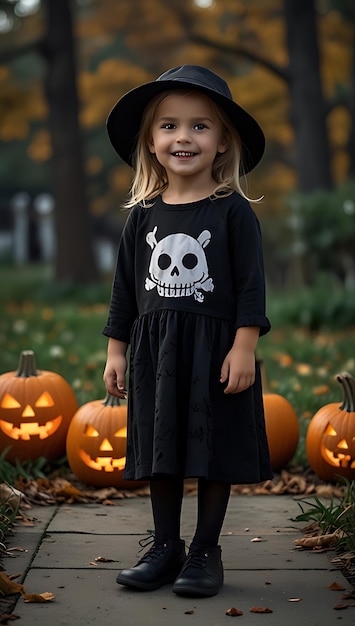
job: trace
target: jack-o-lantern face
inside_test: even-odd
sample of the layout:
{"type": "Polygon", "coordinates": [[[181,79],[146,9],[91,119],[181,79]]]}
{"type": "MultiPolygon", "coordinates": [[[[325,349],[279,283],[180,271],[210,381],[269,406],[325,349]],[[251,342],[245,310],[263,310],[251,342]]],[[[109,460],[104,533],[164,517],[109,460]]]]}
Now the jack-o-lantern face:
{"type": "Polygon", "coordinates": [[[127,419],[127,407],[120,404],[118,398],[116,398],[107,393],[105,400],[96,400],[87,403],[80,407],[71,421],[67,436],[66,447],[68,462],[72,471],[78,479],[87,484],[100,487],[107,486],[122,487],[127,489],[139,487],[142,483],[124,480],[123,475],[126,459],[127,419]]]}
{"type": "Polygon", "coordinates": [[[79,452],[80,459],[89,467],[97,471],[113,472],[116,471],[121,471],[124,469],[126,460],[125,453],[127,433],[127,429],[125,426],[119,429],[110,436],[99,435],[101,434],[92,424],[88,423],[84,430],[84,437],[83,446],[85,443],[85,449],[80,447],[79,452]],[[94,439],[93,443],[88,440],[94,439]],[[114,455],[123,455],[124,456],[116,456],[114,455]]]}
{"type": "Polygon", "coordinates": [[[21,355],[18,371],[6,373],[0,376],[0,445],[1,449],[9,448],[6,457],[8,461],[23,460],[36,460],[40,455],[50,460],[62,456],[65,452],[65,446],[66,436],[70,421],[78,406],[75,395],[69,384],[59,375],[53,372],[36,370],[33,351],[23,351],[21,355]]]}
{"type": "Polygon", "coordinates": [[[330,422],[328,424],[325,430],[321,445],[321,453],[326,462],[335,467],[351,468],[355,469],[355,436],[350,440],[338,434],[334,427],[330,422]]]}
{"type": "Polygon", "coordinates": [[[339,407],[339,403],[330,403],[320,408],[312,419],[309,425],[306,438],[306,452],[309,463],[314,472],[324,481],[338,481],[340,476],[350,481],[355,480],[355,380],[347,371],[337,375],[337,379],[342,385],[344,398],[343,402],[339,407]]]}
{"type": "Polygon", "coordinates": [[[1,401],[0,406],[2,410],[1,414],[0,427],[4,434],[12,439],[29,441],[31,437],[38,437],[42,440],[54,434],[60,426],[62,422],[62,416],[55,416],[56,406],[51,394],[45,390],[35,401],[33,406],[29,403],[24,406],[10,393],[5,393],[1,401]],[[54,406],[54,415],[50,416],[50,408],[54,406]]]}

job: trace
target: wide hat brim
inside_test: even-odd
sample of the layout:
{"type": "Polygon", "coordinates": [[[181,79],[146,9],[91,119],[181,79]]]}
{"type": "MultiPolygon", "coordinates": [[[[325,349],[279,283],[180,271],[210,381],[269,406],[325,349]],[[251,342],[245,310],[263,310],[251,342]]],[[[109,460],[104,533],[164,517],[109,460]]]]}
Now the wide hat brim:
{"type": "Polygon", "coordinates": [[[121,158],[132,167],[134,167],[134,153],[144,111],[151,98],[164,91],[177,90],[196,89],[204,93],[218,103],[228,115],[240,136],[242,144],[242,154],[243,174],[251,171],[262,158],[265,148],[265,138],[261,128],[254,118],[232,99],[227,83],[211,70],[198,66],[181,66],[165,73],[155,81],[145,83],[133,89],[120,98],[109,114],[107,120],[107,130],[112,146],[121,158]]]}

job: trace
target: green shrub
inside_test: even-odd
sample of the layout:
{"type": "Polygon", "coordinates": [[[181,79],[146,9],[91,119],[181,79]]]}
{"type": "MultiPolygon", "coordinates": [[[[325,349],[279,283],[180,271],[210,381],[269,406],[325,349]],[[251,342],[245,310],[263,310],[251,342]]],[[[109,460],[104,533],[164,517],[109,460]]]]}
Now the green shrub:
{"type": "Polygon", "coordinates": [[[273,326],[282,327],[290,325],[316,330],[323,328],[338,329],[343,329],[350,326],[355,326],[355,289],[348,289],[339,285],[331,276],[323,274],[318,276],[313,286],[283,292],[270,290],[268,294],[268,314],[271,319],[273,326]]]}

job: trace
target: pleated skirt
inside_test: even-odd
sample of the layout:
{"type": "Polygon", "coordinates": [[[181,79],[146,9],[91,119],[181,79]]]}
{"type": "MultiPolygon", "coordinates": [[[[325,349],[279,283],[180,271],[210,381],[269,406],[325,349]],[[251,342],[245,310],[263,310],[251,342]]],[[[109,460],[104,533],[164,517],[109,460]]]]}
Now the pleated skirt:
{"type": "Polygon", "coordinates": [[[262,482],[272,477],[264,419],[260,371],[256,364],[256,380],[253,386],[243,392],[235,394],[224,394],[225,385],[220,384],[220,373],[222,364],[233,343],[235,332],[232,323],[227,320],[178,311],[162,310],[139,317],[133,326],[131,338],[126,465],[123,477],[130,480],[147,480],[154,476],[171,475],[187,478],[203,478],[237,484],[262,482]]]}

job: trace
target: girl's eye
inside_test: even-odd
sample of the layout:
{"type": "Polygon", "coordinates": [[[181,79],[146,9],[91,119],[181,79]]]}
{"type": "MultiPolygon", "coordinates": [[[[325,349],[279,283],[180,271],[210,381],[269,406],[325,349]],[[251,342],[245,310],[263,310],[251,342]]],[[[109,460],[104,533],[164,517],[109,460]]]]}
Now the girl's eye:
{"type": "Polygon", "coordinates": [[[175,128],[175,125],[172,123],[164,123],[162,126],[163,129],[171,130],[175,128]]]}
{"type": "Polygon", "coordinates": [[[206,127],[206,125],[202,123],[199,123],[194,126],[194,128],[197,130],[204,130],[206,127]]]}

